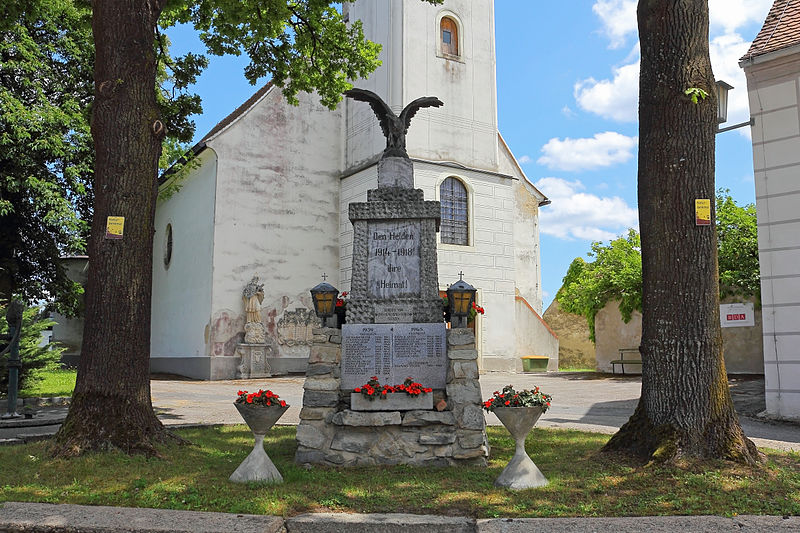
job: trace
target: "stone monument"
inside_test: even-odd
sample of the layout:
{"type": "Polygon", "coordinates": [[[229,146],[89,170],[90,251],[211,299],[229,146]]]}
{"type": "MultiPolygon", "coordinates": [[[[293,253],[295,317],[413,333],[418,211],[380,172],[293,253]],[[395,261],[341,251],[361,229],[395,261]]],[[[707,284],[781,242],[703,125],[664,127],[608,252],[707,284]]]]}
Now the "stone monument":
{"type": "Polygon", "coordinates": [[[267,343],[266,329],[261,318],[261,304],[264,298],[264,284],[259,282],[259,277],[255,274],[243,290],[242,298],[245,309],[246,317],[244,343],[238,344],[236,353],[240,358],[240,364],[237,369],[237,378],[244,379],[248,378],[271,377],[271,371],[267,359],[272,354],[272,348],[267,343]]]}
{"type": "Polygon", "coordinates": [[[436,242],[440,218],[440,202],[424,200],[423,191],[413,188],[413,165],[405,150],[405,136],[412,117],[420,108],[444,105],[436,97],[425,97],[412,101],[398,117],[376,94],[355,88],[345,95],[369,103],[378,117],[388,145],[378,165],[378,188],[367,191],[367,202],[350,203],[349,214],[354,230],[352,277],[346,324],[340,329],[319,327],[314,334],[297,434],[298,446],[295,462],[333,465],[394,464],[435,465],[474,464],[487,465],[488,447],[482,410],[474,335],[470,329],[446,329],[439,295],[436,242]],[[410,403],[404,407],[402,398],[393,398],[384,410],[380,399],[373,400],[368,410],[350,398],[354,388],[363,385],[374,376],[383,384],[400,384],[408,377],[432,389],[434,409],[419,409],[410,403]]]}

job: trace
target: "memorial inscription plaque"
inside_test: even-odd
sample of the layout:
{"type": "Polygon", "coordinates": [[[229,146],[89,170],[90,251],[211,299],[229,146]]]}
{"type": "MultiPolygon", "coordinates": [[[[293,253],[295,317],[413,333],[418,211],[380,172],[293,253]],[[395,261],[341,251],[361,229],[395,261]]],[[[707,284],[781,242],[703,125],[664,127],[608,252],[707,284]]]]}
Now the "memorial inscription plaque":
{"type": "Polygon", "coordinates": [[[420,238],[421,226],[419,221],[371,221],[368,226],[368,246],[369,254],[368,261],[367,284],[369,296],[379,299],[388,299],[400,297],[418,297],[420,293],[420,238]]]}
{"type": "Polygon", "coordinates": [[[426,387],[444,388],[446,384],[446,328],[444,323],[419,323],[415,324],[347,324],[342,326],[342,356],[341,385],[342,389],[351,389],[366,383],[373,375],[383,384],[400,384],[409,376],[426,387]]]}
{"type": "Polygon", "coordinates": [[[383,324],[392,323],[409,323],[413,322],[413,305],[409,303],[384,303],[382,302],[375,305],[375,323],[383,324]]]}

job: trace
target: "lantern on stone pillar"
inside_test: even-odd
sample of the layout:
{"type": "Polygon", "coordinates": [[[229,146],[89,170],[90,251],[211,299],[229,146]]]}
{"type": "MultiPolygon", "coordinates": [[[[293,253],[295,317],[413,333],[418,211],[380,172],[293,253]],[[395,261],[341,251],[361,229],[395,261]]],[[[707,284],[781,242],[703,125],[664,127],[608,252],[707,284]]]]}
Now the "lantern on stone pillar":
{"type": "Polygon", "coordinates": [[[336,327],[334,315],[335,313],[335,305],[338,294],[338,289],[324,281],[310,290],[316,315],[320,318],[322,327],[336,327]]]}
{"type": "Polygon", "coordinates": [[[472,308],[477,290],[472,286],[463,280],[463,272],[461,272],[459,281],[451,285],[447,290],[447,295],[451,318],[451,323],[453,328],[461,328],[466,327],[469,313],[472,308]]]}

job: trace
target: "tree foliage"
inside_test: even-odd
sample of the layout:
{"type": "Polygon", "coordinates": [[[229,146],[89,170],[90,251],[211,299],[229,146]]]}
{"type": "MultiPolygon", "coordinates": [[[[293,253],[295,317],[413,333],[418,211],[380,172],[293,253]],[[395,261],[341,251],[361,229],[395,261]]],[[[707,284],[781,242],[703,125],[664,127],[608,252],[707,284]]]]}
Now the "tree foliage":
{"type": "MultiPolygon", "coordinates": [[[[54,343],[41,346],[42,336],[45,330],[56,324],[38,307],[29,307],[23,313],[22,331],[20,337],[19,353],[22,366],[19,375],[18,387],[21,391],[37,381],[36,372],[38,370],[54,368],[58,365],[63,348],[54,343]]],[[[8,394],[8,376],[7,363],[9,355],[7,352],[0,360],[0,392],[8,394]]],[[[6,311],[4,307],[0,307],[0,333],[8,334],[8,325],[5,317],[6,311]]]]}
{"type": "MultiPolygon", "coordinates": [[[[606,244],[594,242],[588,255],[594,261],[588,262],[579,257],[571,263],[556,297],[563,310],[586,317],[589,328],[591,341],[595,341],[595,316],[609,301],[618,301],[623,320],[627,323],[631,318],[633,311],[642,311],[642,263],[640,235],[631,228],[626,236],[615,239],[606,244]]],[[[756,297],[760,296],[760,284],[757,241],[756,210],[753,204],[738,206],[727,190],[719,190],[716,197],[716,220],[720,291],[723,296],[756,297]]]]}
{"type": "Polygon", "coordinates": [[[92,175],[93,156],[88,117],[93,94],[92,79],[93,55],[89,9],[70,0],[6,0],[0,7],[0,301],[19,295],[29,301],[56,297],[63,313],[68,314],[76,309],[82,288],[69,280],[58,258],[62,255],[84,253],[91,208],[90,183],[92,175]]]}

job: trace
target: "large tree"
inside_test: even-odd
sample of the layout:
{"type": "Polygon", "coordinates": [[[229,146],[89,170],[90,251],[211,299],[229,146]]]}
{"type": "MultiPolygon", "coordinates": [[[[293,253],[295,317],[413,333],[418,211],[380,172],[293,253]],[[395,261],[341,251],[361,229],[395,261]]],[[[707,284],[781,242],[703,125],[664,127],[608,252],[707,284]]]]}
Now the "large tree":
{"type": "Polygon", "coordinates": [[[695,199],[714,198],[714,161],[716,118],[714,80],[709,57],[708,0],[640,0],[637,11],[641,52],[640,74],[638,196],[642,252],[643,297],[642,366],[642,394],[634,415],[607,444],[605,449],[626,451],[665,462],[682,457],[727,459],[754,464],[761,460],[755,445],[744,436],[730,397],[723,357],[719,315],[717,243],[713,225],[696,226],[695,199]]]}
{"type": "MultiPolygon", "coordinates": [[[[153,224],[157,191],[157,169],[166,124],[154,88],[158,75],[157,61],[164,41],[160,29],[179,22],[193,24],[211,54],[248,54],[251,61],[244,74],[252,81],[270,74],[291,102],[298,91],[317,90],[323,103],[333,107],[349,84],[347,80],[367,76],[378,64],[379,47],[365,39],[359,22],[347,25],[329,0],[96,0],[92,1],[92,25],[95,49],[94,98],[91,129],[96,155],[94,217],[89,246],[90,257],[82,353],[70,411],[56,438],[56,454],[71,455],[94,449],[118,448],[130,452],[154,453],[156,444],[170,437],[152,411],[149,381],[149,352],[153,224]],[[108,216],[125,217],[123,239],[105,239],[108,216]]],[[[191,57],[173,66],[177,72],[198,73],[203,62],[191,57]]]]}
{"type": "Polygon", "coordinates": [[[82,289],[68,278],[59,257],[64,254],[84,253],[91,205],[90,188],[93,150],[89,129],[88,111],[93,95],[91,80],[93,57],[89,9],[71,0],[5,0],[0,7],[0,304],[17,296],[30,302],[45,299],[56,302],[59,311],[69,314],[76,311],[82,289]]]}

